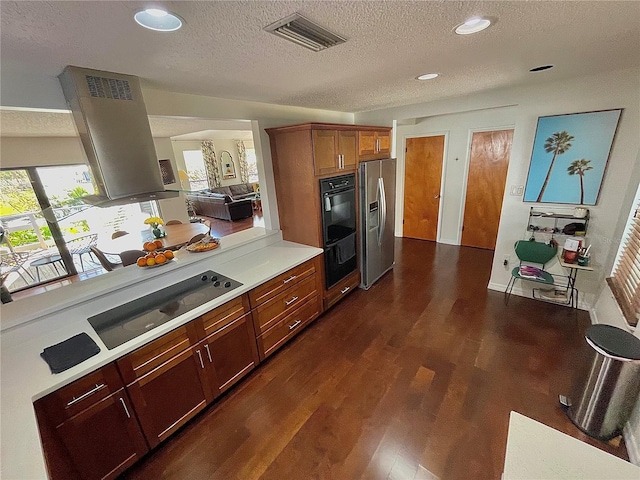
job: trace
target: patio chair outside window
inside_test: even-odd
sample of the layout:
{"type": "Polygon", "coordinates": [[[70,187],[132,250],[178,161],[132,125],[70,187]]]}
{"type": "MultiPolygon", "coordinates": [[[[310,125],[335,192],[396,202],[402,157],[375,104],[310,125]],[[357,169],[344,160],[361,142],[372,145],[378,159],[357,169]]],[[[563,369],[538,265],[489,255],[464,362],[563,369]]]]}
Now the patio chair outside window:
{"type": "Polygon", "coordinates": [[[78,255],[80,262],[81,270],[84,271],[84,267],[82,257],[82,255],[87,254],[92,255],[91,251],[91,247],[97,245],[98,234],[90,234],[88,235],[76,238],[67,242],[67,247],[71,255],[78,255]]]}
{"type": "Polygon", "coordinates": [[[0,278],[5,279],[11,272],[17,272],[24,282],[28,284],[36,280],[28,270],[29,254],[28,252],[9,252],[0,254],[0,278]],[[28,281],[22,273],[26,273],[31,280],[31,282],[28,281]],[[28,266],[25,268],[25,263],[28,266]]]}

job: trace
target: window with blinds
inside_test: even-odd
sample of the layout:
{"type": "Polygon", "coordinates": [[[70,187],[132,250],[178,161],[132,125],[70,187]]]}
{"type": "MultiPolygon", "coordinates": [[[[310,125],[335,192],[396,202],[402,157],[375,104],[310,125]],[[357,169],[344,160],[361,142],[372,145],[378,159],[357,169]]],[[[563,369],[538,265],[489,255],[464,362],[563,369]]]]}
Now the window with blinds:
{"type": "Polygon", "coordinates": [[[624,315],[631,326],[637,326],[640,315],[640,202],[637,202],[633,216],[629,223],[618,258],[611,275],[607,280],[614,295],[619,304],[624,315]]]}

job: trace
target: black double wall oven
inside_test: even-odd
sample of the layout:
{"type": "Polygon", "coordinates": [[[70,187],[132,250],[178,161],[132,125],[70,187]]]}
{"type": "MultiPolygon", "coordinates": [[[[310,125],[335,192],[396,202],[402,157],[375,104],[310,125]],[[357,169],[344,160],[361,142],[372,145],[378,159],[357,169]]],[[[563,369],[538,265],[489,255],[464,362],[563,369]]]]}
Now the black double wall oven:
{"type": "Polygon", "coordinates": [[[329,289],[357,268],[356,247],[356,195],[355,174],[349,174],[320,180],[320,185],[322,212],[323,240],[326,286],[329,289]]]}

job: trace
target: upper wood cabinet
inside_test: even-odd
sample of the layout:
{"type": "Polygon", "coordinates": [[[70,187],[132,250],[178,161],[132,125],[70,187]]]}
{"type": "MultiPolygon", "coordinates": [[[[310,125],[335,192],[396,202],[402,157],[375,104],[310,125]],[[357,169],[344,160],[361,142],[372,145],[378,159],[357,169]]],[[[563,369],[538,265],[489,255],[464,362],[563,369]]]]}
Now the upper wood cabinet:
{"type": "Polygon", "coordinates": [[[357,140],[357,133],[355,130],[351,131],[335,130],[313,130],[312,135],[314,166],[315,175],[319,176],[327,174],[347,172],[355,170],[357,163],[356,150],[357,140]]]}
{"type": "Polygon", "coordinates": [[[391,129],[381,129],[379,130],[360,130],[358,133],[358,160],[371,160],[375,159],[388,158],[391,152],[391,129]]]}
{"type": "MultiPolygon", "coordinates": [[[[355,172],[359,157],[359,134],[363,132],[374,132],[372,144],[376,145],[376,131],[378,135],[380,151],[376,154],[386,158],[390,153],[390,131],[389,127],[312,123],[301,124],[265,129],[269,136],[278,204],[279,220],[284,239],[321,248],[323,244],[322,233],[321,202],[319,188],[319,177],[355,172]]],[[[367,159],[366,155],[360,159],[367,159]]]]}

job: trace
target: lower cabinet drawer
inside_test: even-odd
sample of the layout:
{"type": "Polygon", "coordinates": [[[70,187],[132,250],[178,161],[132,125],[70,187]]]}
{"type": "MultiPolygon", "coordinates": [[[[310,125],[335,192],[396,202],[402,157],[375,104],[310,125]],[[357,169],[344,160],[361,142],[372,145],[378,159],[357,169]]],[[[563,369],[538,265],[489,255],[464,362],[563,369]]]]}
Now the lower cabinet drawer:
{"type": "Polygon", "coordinates": [[[357,288],[360,283],[360,274],[359,270],[356,270],[338,283],[329,290],[324,293],[324,310],[328,309],[357,288]]]}
{"type": "Polygon", "coordinates": [[[318,300],[318,296],[314,296],[306,303],[280,321],[263,334],[257,337],[258,347],[260,359],[263,360],[275,351],[289,339],[295,335],[320,314],[320,305],[318,300]]]}
{"type": "Polygon", "coordinates": [[[262,333],[266,331],[290,313],[297,309],[303,304],[318,293],[316,289],[316,275],[314,274],[279,294],[263,304],[259,305],[254,311],[254,324],[256,333],[262,333]]]}
{"type": "Polygon", "coordinates": [[[52,393],[37,401],[49,420],[56,426],[60,424],[65,420],[79,413],[122,388],[123,384],[117,369],[114,363],[110,363],[99,369],[52,393]]]}

